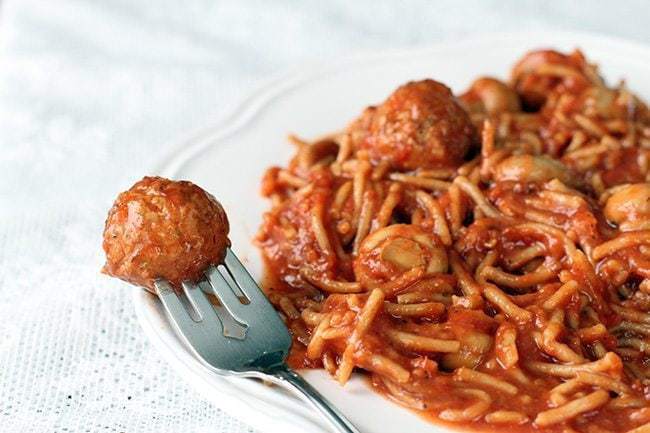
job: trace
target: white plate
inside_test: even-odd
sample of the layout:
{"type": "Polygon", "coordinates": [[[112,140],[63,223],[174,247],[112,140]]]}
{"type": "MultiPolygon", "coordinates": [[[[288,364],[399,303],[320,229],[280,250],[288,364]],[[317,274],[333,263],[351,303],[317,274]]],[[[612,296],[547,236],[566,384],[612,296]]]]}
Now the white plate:
{"type": "MultiPolygon", "coordinates": [[[[549,46],[568,51],[579,46],[592,61],[598,62],[604,75],[610,83],[625,77],[631,89],[649,100],[650,91],[650,48],[624,41],[583,34],[549,32],[487,35],[476,39],[441,44],[427,48],[368,55],[304,67],[271,82],[246,101],[227,123],[209,130],[182,144],[161,166],[159,175],[191,180],[214,194],[224,206],[229,216],[233,248],[255,277],[259,278],[262,271],[259,253],[251,241],[269,204],[259,196],[261,174],[271,165],[286,165],[293,151],[285,138],[290,131],[304,137],[313,137],[342,128],[367,105],[380,102],[398,85],[409,80],[430,77],[448,84],[455,92],[463,91],[480,74],[506,78],[512,63],[530,49],[549,46]]],[[[262,432],[273,433],[324,433],[328,430],[321,421],[302,401],[283,391],[252,380],[220,378],[201,366],[173,334],[156,300],[142,290],[136,290],[133,297],[139,319],[149,338],[176,370],[214,404],[262,432]]],[[[370,390],[363,379],[357,376],[342,389],[322,371],[306,371],[306,378],[343,411],[365,433],[389,433],[393,432],[430,433],[447,431],[388,401],[370,390]]]]}

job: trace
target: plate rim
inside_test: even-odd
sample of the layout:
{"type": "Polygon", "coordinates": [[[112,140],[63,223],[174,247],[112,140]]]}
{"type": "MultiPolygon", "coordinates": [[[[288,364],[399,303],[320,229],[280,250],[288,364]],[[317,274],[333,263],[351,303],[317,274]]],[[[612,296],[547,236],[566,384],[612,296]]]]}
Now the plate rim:
{"type": "MultiPolygon", "coordinates": [[[[509,32],[491,32],[479,33],[453,40],[449,37],[434,43],[382,50],[359,51],[328,62],[316,60],[299,64],[260,82],[228,115],[221,117],[211,126],[201,127],[179,137],[167,146],[168,150],[153,167],[152,173],[172,178],[184,164],[209,147],[216,146],[237,133],[254,120],[264,107],[283,94],[332,71],[340,70],[344,66],[412,56],[425,53],[430,54],[451,49],[512,39],[549,40],[548,46],[558,43],[550,41],[576,41],[575,46],[588,41],[614,47],[619,51],[624,50],[635,56],[650,58],[650,44],[615,36],[591,32],[548,29],[544,30],[509,32]]],[[[258,406],[253,406],[252,400],[259,400],[259,396],[252,397],[231,394],[220,388],[220,391],[237,402],[218,403],[214,395],[215,389],[205,381],[206,375],[215,375],[195,360],[193,364],[181,354],[173,352],[157,330],[156,325],[147,311],[147,296],[155,303],[154,296],[146,293],[139,289],[134,289],[132,299],[139,322],[149,340],[172,366],[174,370],[210,402],[230,415],[261,432],[270,433],[325,433],[329,431],[320,418],[307,407],[306,403],[298,404],[295,412],[284,407],[278,410],[274,405],[275,416],[269,413],[260,414],[258,406]],[[253,408],[258,416],[253,417],[247,416],[253,408]]],[[[235,383],[249,380],[238,378],[221,378],[231,386],[235,383]]],[[[460,431],[433,424],[444,432],[460,431]]],[[[293,404],[302,402],[296,396],[293,404]]]]}

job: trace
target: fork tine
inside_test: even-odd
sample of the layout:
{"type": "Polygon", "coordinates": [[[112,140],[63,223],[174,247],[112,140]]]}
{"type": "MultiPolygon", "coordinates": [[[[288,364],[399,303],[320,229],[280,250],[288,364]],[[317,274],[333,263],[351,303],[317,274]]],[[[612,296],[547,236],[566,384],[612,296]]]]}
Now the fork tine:
{"type": "Polygon", "coordinates": [[[262,303],[271,305],[270,303],[265,295],[243,265],[229,247],[228,247],[225,259],[225,263],[228,270],[240,289],[246,296],[250,302],[258,304],[262,303]]]}
{"type": "Polygon", "coordinates": [[[248,326],[238,322],[221,303],[213,304],[207,298],[206,293],[214,292],[208,281],[200,281],[198,284],[203,296],[208,302],[218,318],[221,322],[223,329],[223,334],[224,336],[241,340],[245,339],[248,327],[248,326]]]}
{"type": "Polygon", "coordinates": [[[246,324],[247,322],[241,319],[246,315],[243,309],[244,306],[235,294],[228,283],[228,282],[215,266],[210,266],[205,274],[213,291],[218,298],[220,302],[238,322],[246,324]]]}
{"type": "Polygon", "coordinates": [[[176,293],[168,281],[160,279],[153,283],[159,298],[170,315],[175,318],[182,318],[186,317],[191,320],[193,320],[189,313],[176,293]]]}
{"type": "Polygon", "coordinates": [[[212,307],[200,301],[201,297],[209,304],[205,294],[199,294],[200,288],[183,285],[186,292],[190,289],[191,302],[198,301],[193,307],[198,306],[202,309],[198,310],[203,319],[199,323],[193,319],[178,295],[167,280],[158,280],[154,283],[160,299],[168,314],[169,319],[179,334],[189,345],[194,353],[206,362],[219,369],[218,364],[213,361],[218,360],[220,355],[218,346],[214,344],[216,336],[223,334],[223,327],[212,307]]]}
{"type": "Polygon", "coordinates": [[[182,286],[185,294],[195,311],[196,311],[200,321],[206,318],[206,316],[212,311],[212,307],[209,301],[199,286],[189,281],[183,281],[182,286]]]}

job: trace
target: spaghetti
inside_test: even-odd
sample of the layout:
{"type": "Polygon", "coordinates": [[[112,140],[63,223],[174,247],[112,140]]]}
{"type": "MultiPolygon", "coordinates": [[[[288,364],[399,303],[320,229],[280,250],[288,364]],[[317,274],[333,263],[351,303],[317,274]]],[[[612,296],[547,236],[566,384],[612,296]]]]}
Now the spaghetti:
{"type": "Polygon", "coordinates": [[[257,240],[266,260],[270,276],[267,291],[295,337],[290,361],[295,368],[324,368],[343,385],[355,369],[368,373],[374,388],[398,402],[440,422],[489,431],[506,426],[511,431],[577,432],[586,433],[650,431],[650,134],[650,111],[622,84],[609,88],[580,52],[535,51],[517,63],[508,84],[492,78],[480,78],[458,99],[442,84],[429,80],[405,84],[379,106],[368,108],[343,131],[312,142],[292,138],[298,152],[286,169],[270,168],[263,181],[263,194],[272,199],[272,208],[265,215],[257,240]]]}

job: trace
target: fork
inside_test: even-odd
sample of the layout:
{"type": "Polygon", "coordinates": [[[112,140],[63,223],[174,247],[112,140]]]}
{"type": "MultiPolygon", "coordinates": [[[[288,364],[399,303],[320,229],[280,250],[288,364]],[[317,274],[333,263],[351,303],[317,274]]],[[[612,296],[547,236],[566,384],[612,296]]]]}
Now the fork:
{"type": "Polygon", "coordinates": [[[167,280],[159,279],[154,282],[157,293],[176,331],[199,360],[211,370],[220,375],[259,378],[288,388],[310,403],[337,433],[360,433],[353,425],[311,385],[287,366],[286,362],[292,339],[285,324],[259,287],[229,247],[223,264],[210,267],[204,272],[206,279],[195,283],[187,281],[182,283],[182,294],[175,291],[167,280]],[[211,293],[219,299],[219,305],[212,305],[205,293],[211,293]]]}

